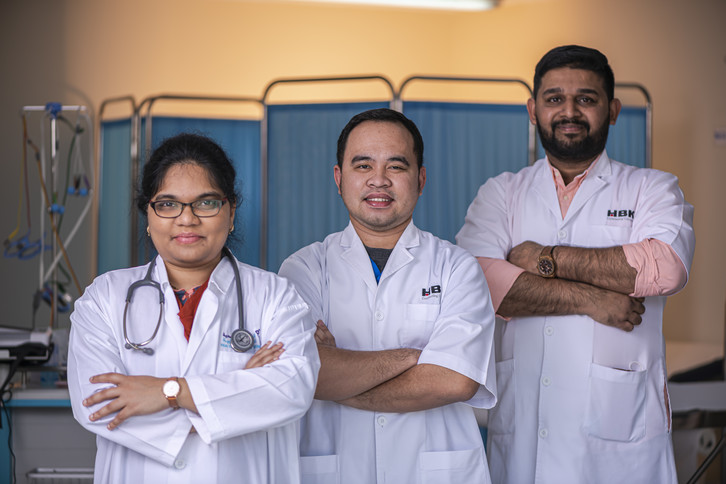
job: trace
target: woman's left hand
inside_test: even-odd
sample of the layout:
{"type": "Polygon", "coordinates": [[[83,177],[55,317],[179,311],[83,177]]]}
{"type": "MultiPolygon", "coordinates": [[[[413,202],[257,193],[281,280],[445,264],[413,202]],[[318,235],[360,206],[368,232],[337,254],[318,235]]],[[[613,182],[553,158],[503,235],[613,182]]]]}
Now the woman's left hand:
{"type": "Polygon", "coordinates": [[[167,379],[148,376],[129,376],[116,373],[106,373],[91,377],[89,382],[97,384],[109,383],[116,386],[96,392],[83,401],[83,405],[87,407],[103,402],[108,401],[110,402],[89,416],[90,421],[96,421],[117,411],[116,417],[106,426],[111,431],[131,416],[152,414],[170,408],[161,388],[167,379]]]}
{"type": "Polygon", "coordinates": [[[246,364],[245,369],[258,368],[278,360],[284,351],[283,344],[280,342],[273,345],[268,340],[268,342],[255,352],[255,353],[246,364]]]}

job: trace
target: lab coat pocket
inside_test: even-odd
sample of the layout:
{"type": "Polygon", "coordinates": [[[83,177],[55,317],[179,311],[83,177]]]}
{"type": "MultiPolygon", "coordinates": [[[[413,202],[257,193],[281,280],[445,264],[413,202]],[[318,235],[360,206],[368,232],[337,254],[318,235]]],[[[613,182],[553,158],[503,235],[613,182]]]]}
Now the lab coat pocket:
{"type": "Polygon", "coordinates": [[[250,360],[254,353],[252,350],[245,353],[241,353],[234,351],[226,350],[228,351],[220,351],[217,361],[217,368],[216,372],[218,373],[244,369],[246,364],[250,360]]]}
{"type": "Polygon", "coordinates": [[[454,482],[469,483],[481,482],[483,469],[485,468],[483,452],[481,449],[470,449],[466,450],[431,452],[422,452],[419,456],[419,468],[422,476],[421,483],[426,484],[449,484],[454,482]]]}
{"type": "Polygon", "coordinates": [[[589,402],[585,421],[588,434],[601,439],[626,442],[632,442],[643,438],[645,434],[645,404],[647,371],[627,371],[598,365],[593,363],[590,367],[590,391],[589,402]]]}
{"type": "Polygon", "coordinates": [[[440,308],[440,304],[407,304],[405,312],[405,327],[402,333],[403,341],[401,342],[404,346],[422,349],[428,342],[433,331],[435,321],[439,314],[440,308]]]}
{"type": "Polygon", "coordinates": [[[322,456],[301,456],[301,464],[302,484],[340,484],[339,464],[337,455],[324,455],[322,456]]]}
{"type": "Polygon", "coordinates": [[[508,434],[514,432],[515,428],[515,376],[514,372],[515,364],[515,359],[509,359],[496,363],[497,393],[498,402],[495,408],[489,412],[488,429],[492,434],[508,434]]]}

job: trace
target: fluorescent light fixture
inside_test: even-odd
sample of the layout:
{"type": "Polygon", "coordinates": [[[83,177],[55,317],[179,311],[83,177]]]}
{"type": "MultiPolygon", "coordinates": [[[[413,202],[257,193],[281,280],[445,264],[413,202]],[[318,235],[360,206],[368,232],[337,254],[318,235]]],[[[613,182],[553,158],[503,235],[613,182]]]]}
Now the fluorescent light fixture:
{"type": "Polygon", "coordinates": [[[321,3],[344,4],[353,4],[377,6],[441,9],[448,10],[467,10],[471,11],[482,10],[487,10],[495,7],[499,0],[292,0],[290,1],[321,3]]]}

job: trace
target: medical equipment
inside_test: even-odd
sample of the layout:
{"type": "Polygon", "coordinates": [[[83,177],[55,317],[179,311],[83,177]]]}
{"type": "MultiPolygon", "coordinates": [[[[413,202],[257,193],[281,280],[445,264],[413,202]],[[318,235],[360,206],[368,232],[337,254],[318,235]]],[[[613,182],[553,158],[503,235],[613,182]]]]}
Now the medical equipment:
{"type": "MultiPolygon", "coordinates": [[[[156,259],[152,259],[146,274],[144,278],[131,284],[127,293],[123,319],[123,330],[125,342],[125,348],[141,351],[148,355],[153,355],[155,351],[147,346],[156,336],[160,327],[164,311],[164,295],[162,290],[160,284],[152,279],[151,275],[155,266],[156,259]],[[160,306],[158,319],[153,333],[150,338],[143,342],[139,343],[134,343],[129,339],[127,329],[127,315],[133,292],[138,288],[143,286],[149,286],[153,288],[158,292],[160,306]]],[[[237,352],[246,352],[252,348],[254,344],[254,336],[244,327],[243,300],[241,286],[241,280],[236,260],[228,248],[224,247],[222,251],[223,255],[229,258],[234,274],[237,293],[239,326],[231,335],[231,346],[237,352]]]]}

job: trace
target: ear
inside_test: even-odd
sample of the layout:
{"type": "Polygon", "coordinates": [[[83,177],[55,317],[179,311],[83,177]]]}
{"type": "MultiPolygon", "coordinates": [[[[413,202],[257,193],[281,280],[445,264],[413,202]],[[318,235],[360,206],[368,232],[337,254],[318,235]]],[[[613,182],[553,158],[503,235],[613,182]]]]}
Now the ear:
{"type": "Polygon", "coordinates": [[[527,102],[527,109],[529,116],[529,117],[531,124],[536,125],[535,104],[535,100],[534,98],[530,98],[527,102]]]}
{"type": "Polygon", "coordinates": [[[622,106],[621,102],[618,98],[614,98],[609,104],[610,125],[615,125],[618,116],[622,106]]]}
{"type": "Polygon", "coordinates": [[[230,226],[234,226],[234,221],[236,210],[236,204],[234,204],[230,203],[230,226]]]}
{"type": "Polygon", "coordinates": [[[418,180],[419,184],[419,196],[421,195],[426,182],[426,167],[422,165],[419,170],[418,180]]]}
{"type": "Polygon", "coordinates": [[[337,186],[339,195],[341,194],[341,177],[342,175],[340,167],[336,164],[334,167],[334,179],[337,186]]]}

